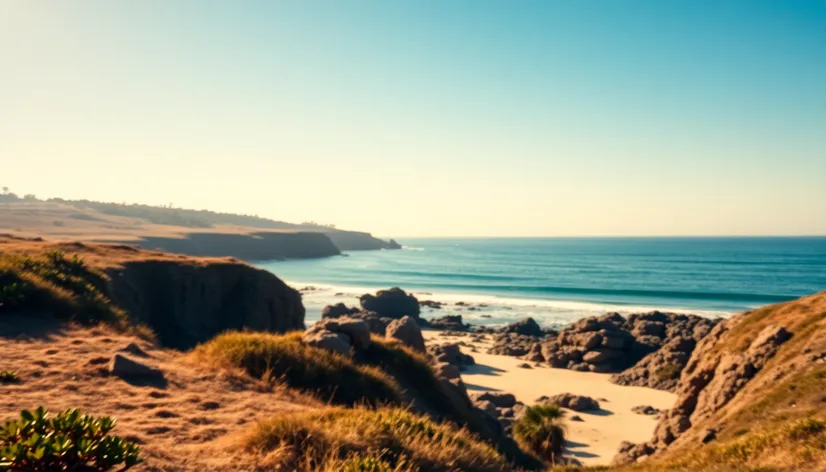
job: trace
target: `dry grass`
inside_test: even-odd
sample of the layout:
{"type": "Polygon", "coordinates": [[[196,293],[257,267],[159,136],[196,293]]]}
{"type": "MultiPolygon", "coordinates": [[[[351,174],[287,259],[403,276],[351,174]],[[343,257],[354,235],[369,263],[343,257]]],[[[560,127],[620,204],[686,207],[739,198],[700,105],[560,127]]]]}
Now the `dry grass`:
{"type": "Polygon", "coordinates": [[[512,470],[504,459],[493,448],[479,441],[466,431],[447,424],[438,424],[429,419],[398,408],[376,410],[331,408],[331,409],[278,416],[257,425],[241,440],[245,450],[267,456],[262,461],[268,470],[285,471],[337,471],[391,472],[435,471],[502,472],[512,470]]]}
{"type": "Polygon", "coordinates": [[[249,455],[238,448],[232,437],[257,421],[279,414],[324,407],[312,398],[279,386],[273,387],[231,372],[217,372],[208,366],[191,365],[179,351],[161,348],[105,326],[87,327],[67,324],[48,317],[0,316],[0,356],[2,368],[17,371],[19,381],[0,385],[0,421],[16,418],[23,409],[33,409],[41,405],[54,412],[77,407],[87,414],[116,417],[119,423],[112,433],[138,443],[146,460],[136,471],[209,471],[252,470],[255,465],[249,455]],[[131,343],[138,343],[150,356],[139,360],[164,372],[165,383],[157,385],[130,383],[106,373],[107,362],[117,352],[131,343]]]}
{"type": "Polygon", "coordinates": [[[191,354],[195,362],[222,368],[240,368],[253,377],[267,381],[279,381],[291,388],[299,389],[335,403],[351,405],[363,403],[374,405],[392,403],[397,404],[402,401],[403,393],[397,382],[383,371],[375,367],[360,365],[347,356],[302,344],[300,332],[281,335],[249,332],[232,332],[222,334],[197,347],[191,354]]]}

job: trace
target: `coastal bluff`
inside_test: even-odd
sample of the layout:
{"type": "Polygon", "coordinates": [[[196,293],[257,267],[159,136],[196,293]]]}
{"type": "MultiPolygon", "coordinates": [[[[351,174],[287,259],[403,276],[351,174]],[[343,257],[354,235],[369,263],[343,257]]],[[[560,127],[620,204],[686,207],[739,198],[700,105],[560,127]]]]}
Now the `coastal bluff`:
{"type": "Polygon", "coordinates": [[[320,258],[340,255],[344,251],[379,250],[402,249],[396,241],[377,238],[366,232],[345,230],[312,222],[295,224],[252,216],[165,207],[54,199],[46,200],[7,199],[0,202],[0,233],[7,233],[19,237],[43,237],[48,239],[138,245],[145,249],[201,257],[232,257],[250,262],[275,260],[320,258]]]}
{"type": "Polygon", "coordinates": [[[28,239],[0,235],[0,253],[8,257],[40,256],[44,254],[65,254],[78,257],[88,269],[105,275],[100,283],[103,293],[134,322],[145,325],[153,331],[162,345],[182,349],[190,348],[227,330],[249,330],[278,333],[304,329],[305,312],[299,293],[270,272],[256,268],[232,258],[199,258],[146,250],[135,246],[77,242],[48,241],[40,238],[28,239]]]}

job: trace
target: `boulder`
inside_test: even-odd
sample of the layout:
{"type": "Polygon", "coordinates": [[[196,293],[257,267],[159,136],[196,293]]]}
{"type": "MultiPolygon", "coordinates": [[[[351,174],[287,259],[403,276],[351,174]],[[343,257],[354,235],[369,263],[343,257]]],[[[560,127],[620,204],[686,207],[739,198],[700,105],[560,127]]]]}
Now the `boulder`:
{"type": "Polygon", "coordinates": [[[470,365],[474,365],[475,362],[472,356],[462,353],[458,344],[445,344],[441,345],[435,345],[427,346],[427,353],[437,362],[445,362],[457,366],[460,370],[470,365]]]}
{"type": "Polygon", "coordinates": [[[461,315],[447,315],[442,317],[430,320],[428,324],[430,328],[440,330],[463,331],[467,331],[470,327],[470,325],[464,324],[461,315]]]}
{"type": "Polygon", "coordinates": [[[360,312],[359,308],[352,307],[348,307],[343,303],[338,303],[334,305],[329,305],[323,308],[321,315],[322,319],[327,318],[336,318],[344,316],[349,316],[360,312]]]}
{"type": "Polygon", "coordinates": [[[346,355],[350,352],[351,342],[350,338],[347,334],[333,332],[325,330],[319,330],[317,331],[306,331],[302,337],[302,341],[307,345],[337,353],[346,355]]]}
{"type": "Polygon", "coordinates": [[[640,405],[632,408],[631,411],[638,414],[645,415],[656,415],[660,413],[660,410],[649,405],[640,405]]]}
{"type": "Polygon", "coordinates": [[[578,412],[599,410],[600,408],[599,402],[590,397],[568,393],[562,393],[548,398],[547,401],[578,412]]]}
{"type": "Polygon", "coordinates": [[[405,316],[402,318],[391,322],[386,329],[386,337],[396,339],[400,341],[404,344],[418,351],[425,352],[425,342],[420,328],[417,322],[411,316],[405,316]]]}
{"type": "Polygon", "coordinates": [[[145,358],[150,357],[148,353],[147,353],[139,346],[135,343],[130,343],[119,351],[133,356],[145,358]]]}
{"type": "Polygon", "coordinates": [[[470,394],[470,399],[475,402],[488,401],[497,407],[502,408],[513,408],[516,404],[515,396],[509,393],[493,392],[480,392],[470,394]]]}
{"type": "Polygon", "coordinates": [[[370,342],[370,330],[367,323],[362,320],[351,318],[337,318],[337,332],[345,334],[350,337],[352,343],[356,348],[363,349],[369,346],[370,342]]]}
{"type": "Polygon", "coordinates": [[[137,378],[162,379],[164,375],[162,371],[121,354],[115,354],[110,362],[109,371],[111,374],[124,379],[137,378]]]}
{"type": "Polygon", "coordinates": [[[460,371],[458,367],[452,364],[446,363],[438,363],[434,366],[434,370],[438,378],[455,379],[460,377],[460,371]]]}
{"type": "Polygon", "coordinates": [[[514,333],[527,336],[542,337],[545,335],[538,323],[532,318],[529,317],[508,325],[501,330],[501,332],[510,333],[514,333]]]}
{"type": "Polygon", "coordinates": [[[405,316],[409,316],[418,321],[420,313],[420,306],[418,301],[413,295],[409,295],[403,290],[397,287],[391,289],[378,291],[375,295],[369,294],[365,294],[360,297],[360,302],[361,306],[364,310],[374,312],[381,316],[395,319],[399,319],[405,316]]]}

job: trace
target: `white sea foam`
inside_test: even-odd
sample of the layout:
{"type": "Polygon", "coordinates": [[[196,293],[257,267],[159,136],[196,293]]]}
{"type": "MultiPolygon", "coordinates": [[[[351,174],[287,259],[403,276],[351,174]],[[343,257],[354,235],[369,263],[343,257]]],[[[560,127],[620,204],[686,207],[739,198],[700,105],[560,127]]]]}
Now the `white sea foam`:
{"type": "MultiPolygon", "coordinates": [[[[686,314],[694,314],[711,318],[731,316],[731,312],[711,310],[701,310],[672,306],[640,305],[627,305],[567,300],[557,300],[503,297],[492,295],[445,292],[435,292],[423,290],[407,290],[421,300],[432,300],[445,304],[442,309],[432,310],[423,307],[423,316],[430,318],[451,314],[461,314],[465,320],[475,324],[497,325],[514,321],[529,316],[535,318],[539,323],[547,326],[564,325],[583,317],[601,315],[610,312],[617,312],[621,314],[640,313],[656,310],[686,314]],[[456,302],[464,302],[467,306],[457,306],[456,302]]],[[[378,288],[361,286],[343,286],[295,281],[286,281],[292,286],[301,290],[308,320],[318,319],[322,308],[327,305],[342,302],[348,305],[358,306],[358,298],[363,294],[376,292],[378,288]]]]}

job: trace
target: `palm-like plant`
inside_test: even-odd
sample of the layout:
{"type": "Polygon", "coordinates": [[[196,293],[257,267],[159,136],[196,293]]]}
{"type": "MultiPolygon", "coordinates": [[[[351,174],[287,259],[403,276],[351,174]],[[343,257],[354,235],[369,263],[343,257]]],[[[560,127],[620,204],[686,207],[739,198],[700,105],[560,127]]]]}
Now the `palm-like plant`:
{"type": "Polygon", "coordinates": [[[553,463],[560,458],[564,448],[565,436],[564,411],[556,404],[542,404],[528,407],[522,417],[513,427],[513,434],[522,447],[532,451],[541,457],[553,463]]]}

